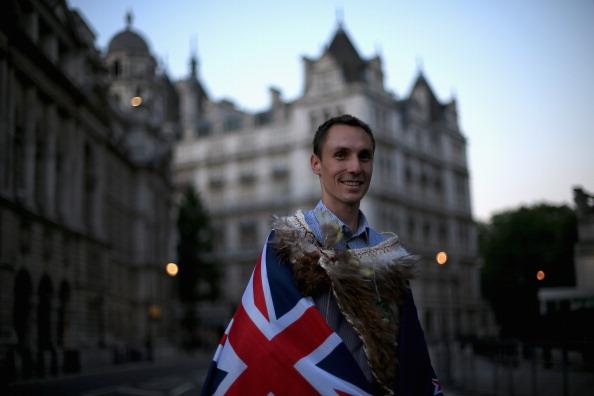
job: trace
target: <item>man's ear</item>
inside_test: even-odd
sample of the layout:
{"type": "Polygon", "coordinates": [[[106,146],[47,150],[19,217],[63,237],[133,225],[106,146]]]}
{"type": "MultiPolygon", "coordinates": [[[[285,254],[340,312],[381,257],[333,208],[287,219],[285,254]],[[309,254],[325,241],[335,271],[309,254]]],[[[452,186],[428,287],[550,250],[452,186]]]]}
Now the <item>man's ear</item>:
{"type": "Polygon", "coordinates": [[[315,174],[319,176],[320,175],[321,161],[319,157],[315,154],[312,154],[310,158],[310,165],[313,172],[315,174]]]}

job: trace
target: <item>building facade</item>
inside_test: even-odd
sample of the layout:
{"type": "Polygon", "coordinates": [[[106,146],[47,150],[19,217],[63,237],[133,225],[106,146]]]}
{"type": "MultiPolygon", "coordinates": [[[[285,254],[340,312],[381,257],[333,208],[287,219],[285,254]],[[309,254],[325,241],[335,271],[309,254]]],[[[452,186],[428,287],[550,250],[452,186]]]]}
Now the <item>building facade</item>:
{"type": "Polygon", "coordinates": [[[298,208],[308,209],[315,205],[320,196],[319,182],[309,168],[312,138],[319,124],[332,116],[349,112],[369,123],[376,136],[375,170],[371,188],[361,205],[373,228],[397,233],[408,250],[422,256],[419,278],[413,284],[421,320],[430,341],[493,332],[493,319],[480,297],[476,231],[472,216],[466,139],[460,130],[455,99],[442,103],[436,97],[422,72],[418,74],[410,94],[398,98],[385,86],[381,56],[362,59],[343,27],[339,25],[333,37],[319,57],[304,57],[304,87],[302,95],[291,101],[285,101],[278,89],[270,88],[270,107],[263,112],[249,113],[241,111],[231,102],[210,100],[194,70],[180,91],[182,137],[177,145],[175,156],[176,179],[178,184],[193,184],[200,192],[212,216],[218,242],[217,255],[225,270],[226,299],[233,305],[238,302],[269,230],[272,216],[292,214],[298,208]],[[447,253],[447,261],[443,266],[436,263],[437,252],[447,253]]]}
{"type": "Polygon", "coordinates": [[[150,63],[151,56],[141,37],[128,27],[114,38],[105,59],[95,46],[94,34],[83,18],[63,1],[10,1],[0,5],[0,372],[10,380],[76,371],[107,364],[147,357],[171,336],[172,287],[163,270],[165,263],[171,259],[172,192],[171,175],[172,143],[178,128],[177,103],[172,84],[153,67],[137,70],[139,64],[150,63]]]}

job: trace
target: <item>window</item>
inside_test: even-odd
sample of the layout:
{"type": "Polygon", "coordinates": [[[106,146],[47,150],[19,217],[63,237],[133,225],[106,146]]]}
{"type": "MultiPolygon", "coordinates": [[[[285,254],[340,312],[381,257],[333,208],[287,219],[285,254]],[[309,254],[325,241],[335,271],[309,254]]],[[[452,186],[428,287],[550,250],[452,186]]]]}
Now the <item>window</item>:
{"type": "Polygon", "coordinates": [[[240,174],[239,181],[242,186],[252,186],[255,184],[256,180],[256,175],[252,172],[244,172],[240,174]]]}
{"type": "Polygon", "coordinates": [[[210,190],[215,191],[219,191],[223,189],[225,184],[224,178],[221,176],[214,176],[209,179],[208,185],[210,190]]]}
{"type": "Polygon", "coordinates": [[[443,183],[440,175],[436,175],[434,181],[434,187],[436,192],[438,193],[442,193],[443,191],[443,183]]]}
{"type": "Polygon", "coordinates": [[[239,222],[239,243],[240,247],[246,249],[255,248],[258,242],[257,237],[258,237],[257,226],[257,222],[253,220],[239,222]]]}
{"type": "Polygon", "coordinates": [[[226,132],[234,131],[240,129],[242,125],[241,124],[241,120],[240,116],[232,115],[230,116],[225,117],[223,124],[223,130],[226,132]]]}
{"type": "Polygon", "coordinates": [[[467,200],[467,193],[466,195],[467,187],[467,177],[463,174],[458,172],[455,176],[455,187],[457,200],[459,201],[459,204],[465,204],[467,200]]]}
{"type": "Polygon", "coordinates": [[[432,320],[433,320],[431,311],[428,308],[424,313],[424,329],[427,334],[431,334],[433,330],[433,326],[432,320]]]}
{"type": "Polygon", "coordinates": [[[407,165],[406,164],[404,172],[405,176],[405,181],[407,184],[411,184],[413,180],[412,172],[410,167],[407,165]]]}
{"type": "Polygon", "coordinates": [[[416,231],[416,223],[413,217],[411,215],[408,220],[408,234],[410,239],[416,239],[415,235],[416,231]]]}
{"type": "Polygon", "coordinates": [[[224,223],[220,224],[216,224],[212,226],[213,244],[213,251],[220,252],[225,251],[226,243],[226,235],[225,230],[224,223]]]}
{"type": "Polygon", "coordinates": [[[278,164],[274,166],[273,165],[272,174],[272,178],[277,181],[280,181],[288,179],[289,171],[288,166],[284,164],[278,164]]]}
{"type": "Polygon", "coordinates": [[[318,121],[316,115],[314,111],[310,111],[309,116],[310,125],[310,129],[314,132],[317,130],[318,126],[318,121]]]}
{"type": "Polygon", "coordinates": [[[444,245],[448,243],[448,234],[446,222],[442,221],[439,226],[438,231],[439,238],[439,242],[444,245]]]}
{"type": "Polygon", "coordinates": [[[469,241],[469,230],[467,224],[463,223],[464,222],[459,222],[458,226],[458,230],[459,244],[463,246],[464,246],[468,245],[469,241]]]}
{"type": "Polygon", "coordinates": [[[118,78],[121,74],[121,65],[119,60],[116,60],[112,65],[112,75],[114,78],[118,78]]]}
{"type": "Polygon", "coordinates": [[[89,228],[93,223],[95,201],[96,179],[94,157],[93,152],[89,143],[86,143],[84,147],[84,192],[82,196],[83,200],[82,204],[83,208],[83,221],[89,228]]]}
{"type": "Polygon", "coordinates": [[[262,126],[268,124],[272,121],[270,112],[260,112],[262,113],[257,113],[255,116],[255,125],[258,126],[262,126]]]}
{"type": "Polygon", "coordinates": [[[423,237],[426,243],[427,242],[428,242],[431,236],[431,225],[429,221],[425,221],[423,225],[423,237]]]}
{"type": "Polygon", "coordinates": [[[202,121],[199,126],[197,132],[197,137],[205,137],[210,135],[212,131],[212,127],[210,122],[208,121],[202,121]]]}
{"type": "Polygon", "coordinates": [[[45,135],[46,131],[39,124],[36,129],[35,158],[35,195],[36,203],[39,208],[43,208],[47,200],[46,195],[46,174],[45,176],[46,168],[46,144],[45,135]]]}
{"type": "Polygon", "coordinates": [[[14,168],[14,187],[16,192],[20,195],[24,192],[25,184],[25,173],[24,136],[25,132],[24,128],[21,124],[17,124],[15,128],[15,133],[13,142],[14,146],[13,166],[14,168]]]}
{"type": "Polygon", "coordinates": [[[420,179],[421,187],[423,191],[425,191],[428,183],[428,178],[427,174],[423,171],[421,174],[420,179]]]}

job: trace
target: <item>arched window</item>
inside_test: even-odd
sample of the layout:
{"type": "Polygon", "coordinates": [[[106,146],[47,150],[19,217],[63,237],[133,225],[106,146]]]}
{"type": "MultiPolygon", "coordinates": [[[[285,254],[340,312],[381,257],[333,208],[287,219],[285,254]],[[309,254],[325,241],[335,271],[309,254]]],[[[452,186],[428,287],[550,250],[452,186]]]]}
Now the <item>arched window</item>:
{"type": "Polygon", "coordinates": [[[37,322],[38,328],[38,350],[42,351],[44,350],[51,349],[52,345],[51,320],[52,307],[51,306],[53,294],[53,287],[49,277],[46,273],[42,278],[39,285],[38,292],[37,322]]]}
{"type": "Polygon", "coordinates": [[[30,275],[26,270],[21,269],[16,275],[14,285],[13,314],[13,325],[17,336],[18,348],[17,353],[22,363],[20,374],[21,378],[31,378],[33,371],[33,360],[31,350],[29,347],[31,318],[31,302],[33,287],[30,275]]]}
{"type": "Polygon", "coordinates": [[[57,345],[64,346],[64,342],[66,331],[68,327],[68,309],[70,298],[70,287],[67,281],[63,280],[61,283],[60,288],[58,294],[59,304],[57,313],[58,313],[56,332],[57,345]]]}
{"type": "Polygon", "coordinates": [[[26,270],[21,269],[16,276],[14,285],[13,322],[19,345],[26,345],[29,339],[31,302],[33,288],[31,278],[29,274],[26,270]]]}

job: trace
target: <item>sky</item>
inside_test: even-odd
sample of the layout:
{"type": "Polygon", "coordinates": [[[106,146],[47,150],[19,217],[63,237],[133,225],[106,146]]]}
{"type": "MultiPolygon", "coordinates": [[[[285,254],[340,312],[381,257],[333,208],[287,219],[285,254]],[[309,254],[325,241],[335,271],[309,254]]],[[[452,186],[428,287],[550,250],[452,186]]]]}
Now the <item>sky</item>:
{"type": "Polygon", "coordinates": [[[96,34],[98,47],[105,52],[110,39],[125,26],[125,14],[130,9],[134,15],[133,28],[142,34],[154,55],[164,66],[173,80],[189,75],[189,58],[193,47],[199,59],[199,76],[210,97],[216,100],[227,98],[244,110],[263,110],[269,106],[269,86],[279,87],[285,100],[297,99],[303,91],[303,56],[318,57],[333,37],[339,19],[362,57],[368,58],[378,54],[382,56],[386,87],[401,98],[407,96],[418,73],[422,70],[439,100],[446,101],[456,97],[462,132],[467,137],[473,213],[478,220],[486,221],[493,213],[542,202],[573,205],[573,186],[581,186],[594,194],[594,0],[514,0],[480,1],[475,0],[343,1],[306,0],[297,2],[266,1],[196,0],[151,1],[147,0],[69,0],[69,6],[79,9],[96,34]]]}

